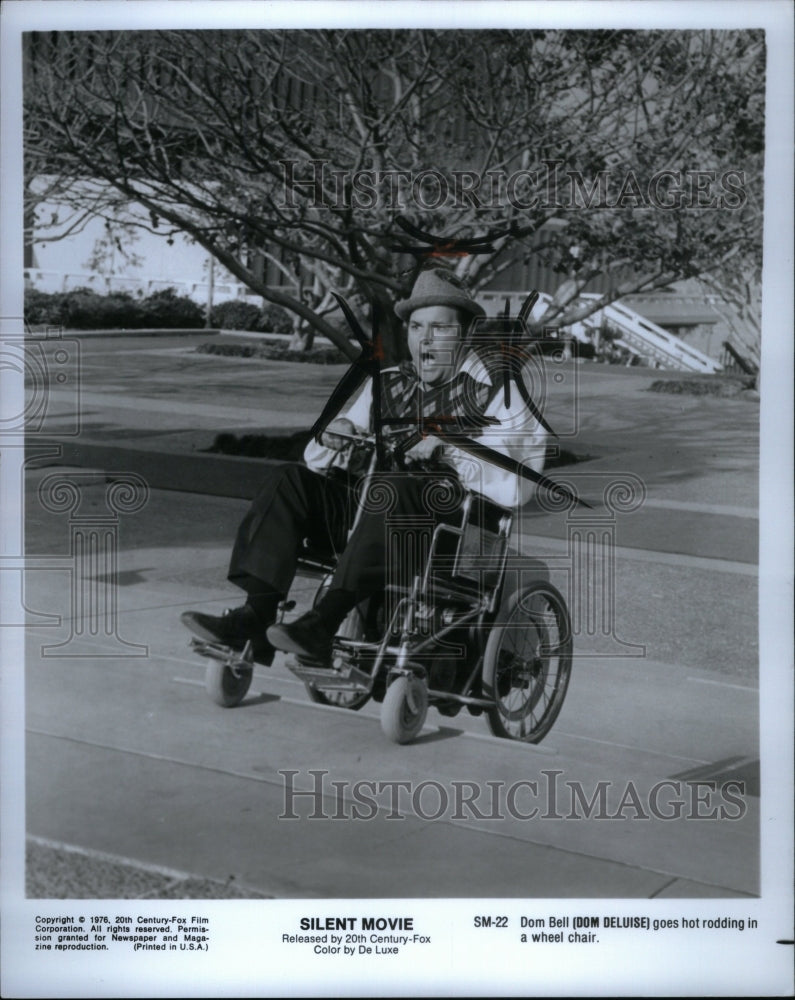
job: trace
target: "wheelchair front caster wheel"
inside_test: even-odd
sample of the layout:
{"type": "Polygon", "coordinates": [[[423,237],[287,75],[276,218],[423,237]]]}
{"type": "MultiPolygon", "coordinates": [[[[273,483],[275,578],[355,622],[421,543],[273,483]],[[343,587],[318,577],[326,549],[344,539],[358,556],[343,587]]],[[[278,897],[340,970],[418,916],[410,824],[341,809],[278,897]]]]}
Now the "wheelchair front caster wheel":
{"type": "Polygon", "coordinates": [[[208,659],[205,676],[205,690],[213,702],[222,707],[233,707],[239,704],[245,696],[251,684],[253,676],[253,667],[237,666],[233,668],[222,661],[214,659],[208,659]]]}
{"type": "Polygon", "coordinates": [[[387,738],[399,744],[408,743],[418,735],[425,721],[428,707],[428,690],[424,681],[413,675],[399,675],[388,687],[382,704],[380,717],[382,729],[387,738]]]}

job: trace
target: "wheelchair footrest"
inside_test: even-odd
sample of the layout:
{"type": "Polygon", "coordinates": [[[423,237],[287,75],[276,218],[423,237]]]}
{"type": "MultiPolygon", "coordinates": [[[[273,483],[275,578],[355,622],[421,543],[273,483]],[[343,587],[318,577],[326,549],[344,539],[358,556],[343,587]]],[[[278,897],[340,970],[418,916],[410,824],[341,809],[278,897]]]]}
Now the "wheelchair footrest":
{"type": "Polygon", "coordinates": [[[254,663],[252,653],[251,642],[247,643],[242,652],[233,650],[229,647],[222,644],[198,638],[191,638],[191,649],[200,655],[223,663],[227,666],[234,669],[253,669],[254,663]]]}
{"type": "Polygon", "coordinates": [[[302,681],[322,690],[342,690],[365,693],[371,690],[371,676],[350,665],[341,670],[329,669],[300,662],[296,660],[288,659],[285,666],[302,681]]]}

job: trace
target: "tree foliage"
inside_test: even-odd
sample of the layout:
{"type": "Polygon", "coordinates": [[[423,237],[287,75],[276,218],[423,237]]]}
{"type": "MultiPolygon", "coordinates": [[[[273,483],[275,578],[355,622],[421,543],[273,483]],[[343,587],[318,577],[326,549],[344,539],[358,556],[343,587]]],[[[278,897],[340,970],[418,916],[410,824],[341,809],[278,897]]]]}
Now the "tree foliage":
{"type": "Polygon", "coordinates": [[[566,325],[621,294],[660,287],[690,276],[755,276],[761,267],[764,52],[763,33],[751,31],[177,31],[33,35],[28,45],[25,96],[26,176],[47,178],[48,196],[68,204],[74,215],[54,236],[98,214],[111,217],[131,201],[147,210],[141,224],[160,234],[187,233],[245,285],[350,350],[328,315],[332,290],[377,308],[388,333],[392,301],[409,290],[421,258],[410,250],[418,243],[397,224],[400,215],[431,233],[462,238],[496,231],[492,252],[448,259],[476,291],[530,253],[572,278],[542,320],[566,325]],[[579,293],[597,274],[612,275],[611,291],[600,301],[579,299],[579,293]],[[439,204],[443,184],[450,196],[439,204]]]}

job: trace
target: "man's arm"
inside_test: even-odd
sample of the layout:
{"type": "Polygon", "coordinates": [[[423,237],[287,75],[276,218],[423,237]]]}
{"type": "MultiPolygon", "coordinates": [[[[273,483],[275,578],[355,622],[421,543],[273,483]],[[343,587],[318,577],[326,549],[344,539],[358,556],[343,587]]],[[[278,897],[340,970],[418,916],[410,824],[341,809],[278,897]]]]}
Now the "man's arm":
{"type": "MultiPolygon", "coordinates": [[[[501,422],[470,435],[474,441],[487,446],[539,473],[543,470],[548,434],[527,408],[517,392],[511,393],[511,407],[505,408],[503,395],[501,391],[486,410],[486,415],[497,419],[501,422]]],[[[452,446],[447,447],[448,458],[456,468],[463,484],[469,489],[481,494],[506,508],[521,506],[532,498],[536,487],[532,482],[494,465],[484,458],[476,458],[452,446]]]]}
{"type": "MultiPolygon", "coordinates": [[[[336,449],[327,447],[317,442],[312,438],[304,450],[304,461],[311,470],[321,473],[332,467],[346,469],[350,458],[351,448],[336,449]]],[[[340,412],[336,420],[349,420],[357,433],[369,434],[372,396],[371,382],[369,378],[360,389],[358,393],[340,412]]]]}

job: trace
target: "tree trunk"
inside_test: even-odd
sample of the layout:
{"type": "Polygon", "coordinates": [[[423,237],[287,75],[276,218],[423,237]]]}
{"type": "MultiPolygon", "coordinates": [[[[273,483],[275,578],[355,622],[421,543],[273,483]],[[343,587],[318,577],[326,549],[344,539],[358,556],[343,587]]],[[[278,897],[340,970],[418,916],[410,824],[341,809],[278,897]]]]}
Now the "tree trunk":
{"type": "Polygon", "coordinates": [[[294,329],[289,344],[289,350],[299,352],[307,352],[311,350],[314,345],[315,331],[308,325],[300,325],[298,329],[294,329]]]}

